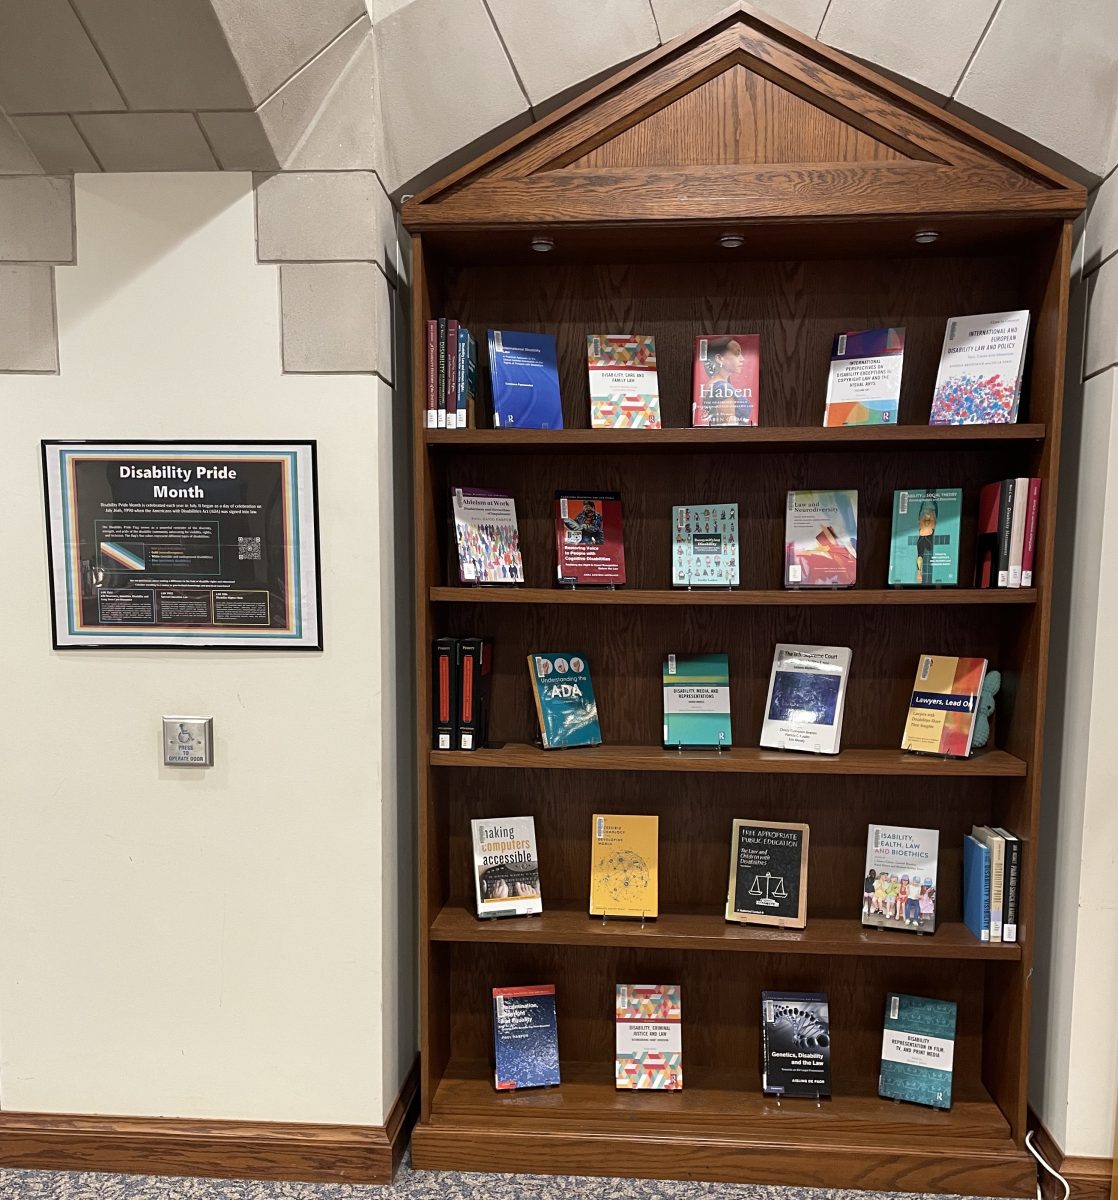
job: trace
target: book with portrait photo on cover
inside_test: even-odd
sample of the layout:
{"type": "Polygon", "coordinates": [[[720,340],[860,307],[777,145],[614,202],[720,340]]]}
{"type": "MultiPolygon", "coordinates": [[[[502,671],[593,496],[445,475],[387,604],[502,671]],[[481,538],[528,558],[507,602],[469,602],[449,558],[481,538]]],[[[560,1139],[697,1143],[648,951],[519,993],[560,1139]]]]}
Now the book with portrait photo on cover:
{"type": "Polygon", "coordinates": [[[760,338],[758,334],[705,334],[695,338],[693,366],[692,423],[694,427],[733,426],[757,426],[759,422],[759,384],[760,338]]]}

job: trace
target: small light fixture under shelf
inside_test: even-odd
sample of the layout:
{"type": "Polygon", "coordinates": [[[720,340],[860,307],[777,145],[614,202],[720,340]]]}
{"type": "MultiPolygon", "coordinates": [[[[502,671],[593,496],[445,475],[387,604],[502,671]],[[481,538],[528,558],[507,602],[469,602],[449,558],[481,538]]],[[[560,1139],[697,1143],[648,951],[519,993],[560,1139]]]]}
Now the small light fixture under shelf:
{"type": "Polygon", "coordinates": [[[538,235],[531,238],[530,243],[531,250],[541,253],[549,252],[554,249],[555,244],[553,239],[548,236],[538,235]]]}
{"type": "Polygon", "coordinates": [[[914,235],[914,240],[919,244],[931,244],[937,241],[940,235],[938,230],[924,229],[917,231],[914,235]]]}
{"type": "Polygon", "coordinates": [[[735,249],[739,248],[744,244],[745,240],[744,235],[737,233],[724,233],[719,237],[719,242],[722,247],[726,249],[735,249]]]}

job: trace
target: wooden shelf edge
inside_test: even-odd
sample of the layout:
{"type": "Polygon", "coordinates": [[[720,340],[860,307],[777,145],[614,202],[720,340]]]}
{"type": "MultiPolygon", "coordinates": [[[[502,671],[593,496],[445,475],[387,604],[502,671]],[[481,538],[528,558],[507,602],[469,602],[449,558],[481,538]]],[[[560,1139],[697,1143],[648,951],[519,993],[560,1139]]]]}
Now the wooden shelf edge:
{"type": "Polygon", "coordinates": [[[429,588],[429,600],[441,603],[602,606],[720,607],[725,606],[800,607],[888,606],[1036,605],[1036,589],[909,588],[800,590],[756,589],[592,589],[532,588],[494,585],[490,587],[466,587],[440,586],[429,588]]]}
{"type": "Polygon", "coordinates": [[[459,768],[485,768],[743,774],[832,774],[885,776],[1024,777],[1027,773],[1026,762],[1002,750],[980,750],[968,759],[944,759],[892,749],[848,749],[835,756],[785,752],[736,745],[727,753],[666,750],[655,746],[612,745],[549,751],[523,743],[509,743],[468,752],[430,750],[428,763],[434,767],[459,768]]]}

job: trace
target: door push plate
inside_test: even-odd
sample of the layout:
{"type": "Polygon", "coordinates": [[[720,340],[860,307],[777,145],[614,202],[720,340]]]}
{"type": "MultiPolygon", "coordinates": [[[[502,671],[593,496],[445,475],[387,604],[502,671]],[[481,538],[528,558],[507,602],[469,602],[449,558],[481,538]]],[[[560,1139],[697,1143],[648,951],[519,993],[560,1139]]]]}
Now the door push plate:
{"type": "Polygon", "coordinates": [[[213,717],[163,716],[163,742],[164,764],[168,766],[194,766],[209,767],[213,765],[213,717]]]}

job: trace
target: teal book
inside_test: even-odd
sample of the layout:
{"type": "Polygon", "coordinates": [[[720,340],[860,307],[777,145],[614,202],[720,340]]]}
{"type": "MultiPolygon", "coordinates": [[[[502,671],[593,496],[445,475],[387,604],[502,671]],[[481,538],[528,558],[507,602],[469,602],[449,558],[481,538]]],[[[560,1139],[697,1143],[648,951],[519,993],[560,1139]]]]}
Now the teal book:
{"type": "Polygon", "coordinates": [[[663,742],[665,747],[689,749],[730,748],[731,739],[728,655],[715,654],[685,658],[670,654],[663,667],[664,709],[663,742]]]}
{"type": "Polygon", "coordinates": [[[913,1102],[948,1110],[952,1102],[952,1079],[957,1010],[956,1002],[889,993],[887,997],[879,1085],[879,1093],[882,1097],[913,1102]]]}
{"type": "Polygon", "coordinates": [[[545,750],[599,745],[602,741],[594,693],[585,656],[575,653],[537,653],[528,655],[528,665],[532,682],[542,746],[545,750]]]}
{"type": "Polygon", "coordinates": [[[892,586],[955,586],[958,581],[962,496],[962,488],[898,490],[894,492],[891,545],[888,582],[892,586]]]}

